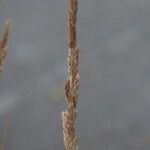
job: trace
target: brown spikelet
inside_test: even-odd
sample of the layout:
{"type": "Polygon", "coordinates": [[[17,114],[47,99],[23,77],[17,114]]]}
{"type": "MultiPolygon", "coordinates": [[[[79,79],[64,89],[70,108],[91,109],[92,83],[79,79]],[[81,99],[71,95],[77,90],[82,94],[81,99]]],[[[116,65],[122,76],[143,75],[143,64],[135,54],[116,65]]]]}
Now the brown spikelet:
{"type": "Polygon", "coordinates": [[[0,74],[2,72],[3,66],[3,65],[5,58],[7,50],[7,46],[8,38],[10,32],[11,24],[11,20],[7,20],[9,21],[6,21],[4,28],[4,30],[2,36],[0,40],[0,74]]]}
{"type": "Polygon", "coordinates": [[[78,0],[69,0],[69,4],[67,5],[69,5],[68,10],[68,40],[69,46],[70,48],[74,48],[76,45],[76,24],[77,16],[78,4],[78,0]]]}
{"type": "Polygon", "coordinates": [[[78,150],[76,134],[75,126],[75,122],[77,113],[77,102],[78,96],[79,78],[79,72],[78,68],[79,62],[79,46],[77,45],[76,34],[76,24],[77,14],[78,4],[78,0],[69,0],[68,19],[68,41],[69,49],[67,61],[68,67],[68,76],[64,83],[65,97],[67,104],[67,109],[64,111],[62,113],[63,129],[64,143],[66,150],[78,150]]]}

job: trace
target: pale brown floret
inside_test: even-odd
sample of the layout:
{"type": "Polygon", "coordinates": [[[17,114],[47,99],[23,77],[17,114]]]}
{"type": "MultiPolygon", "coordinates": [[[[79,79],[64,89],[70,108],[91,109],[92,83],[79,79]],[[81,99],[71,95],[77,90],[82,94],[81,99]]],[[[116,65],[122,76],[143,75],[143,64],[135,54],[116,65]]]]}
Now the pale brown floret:
{"type": "Polygon", "coordinates": [[[79,82],[79,73],[78,69],[79,55],[79,48],[77,48],[69,51],[68,62],[68,69],[69,71],[68,78],[64,83],[65,97],[67,104],[68,105],[66,110],[62,113],[63,127],[64,142],[66,149],[67,150],[78,150],[76,134],[75,127],[75,122],[76,118],[78,94],[79,82]]]}

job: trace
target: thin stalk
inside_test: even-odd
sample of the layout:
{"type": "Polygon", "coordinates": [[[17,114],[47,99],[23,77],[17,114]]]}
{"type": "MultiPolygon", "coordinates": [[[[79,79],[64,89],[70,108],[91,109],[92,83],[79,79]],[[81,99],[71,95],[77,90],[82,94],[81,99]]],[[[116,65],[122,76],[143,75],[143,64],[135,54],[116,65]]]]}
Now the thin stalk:
{"type": "Polygon", "coordinates": [[[10,117],[9,119],[9,114],[7,114],[6,119],[6,120],[3,132],[2,136],[2,140],[0,144],[0,150],[4,150],[4,146],[6,141],[7,132],[10,124],[9,125],[10,117]]]}

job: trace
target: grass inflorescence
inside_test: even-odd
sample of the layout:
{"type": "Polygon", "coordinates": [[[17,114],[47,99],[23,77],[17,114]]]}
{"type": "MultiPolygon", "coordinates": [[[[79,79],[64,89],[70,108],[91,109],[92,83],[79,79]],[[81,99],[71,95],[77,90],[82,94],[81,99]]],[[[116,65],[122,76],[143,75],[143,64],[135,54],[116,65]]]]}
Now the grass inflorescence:
{"type": "Polygon", "coordinates": [[[79,46],[77,45],[76,30],[77,11],[78,9],[78,0],[69,0],[68,17],[68,42],[69,48],[67,61],[68,67],[68,74],[67,78],[64,83],[65,98],[67,103],[67,109],[64,111],[62,113],[63,129],[64,143],[66,150],[78,150],[77,140],[75,126],[75,122],[77,114],[77,103],[78,99],[79,77],[79,72],[78,68],[79,62],[79,46]]]}

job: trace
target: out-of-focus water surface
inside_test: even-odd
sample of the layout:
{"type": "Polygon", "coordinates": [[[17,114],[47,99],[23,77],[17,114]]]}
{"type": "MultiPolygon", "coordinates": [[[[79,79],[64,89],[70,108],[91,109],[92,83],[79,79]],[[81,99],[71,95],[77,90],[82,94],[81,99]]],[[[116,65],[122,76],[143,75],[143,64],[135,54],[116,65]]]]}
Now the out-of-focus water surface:
{"type": "MultiPolygon", "coordinates": [[[[80,67],[81,80],[80,87],[80,95],[78,111],[77,130],[78,138],[80,149],[85,150],[150,150],[150,50],[150,0],[80,0],[80,4],[78,16],[78,40],[81,48],[80,67]]],[[[4,147],[4,150],[52,150],[63,150],[61,119],[60,115],[65,106],[62,90],[62,84],[66,74],[66,69],[67,41],[66,34],[67,28],[66,24],[67,8],[67,0],[0,0],[0,27],[1,31],[5,20],[10,17],[13,19],[13,27],[9,41],[8,52],[0,82],[0,141],[2,141],[2,135],[7,117],[9,117],[9,122],[7,134],[4,147]]]]}

